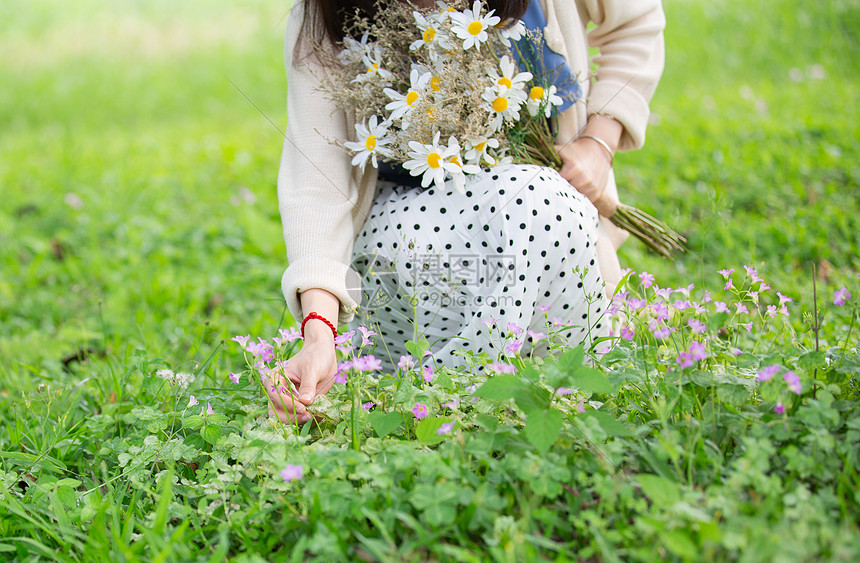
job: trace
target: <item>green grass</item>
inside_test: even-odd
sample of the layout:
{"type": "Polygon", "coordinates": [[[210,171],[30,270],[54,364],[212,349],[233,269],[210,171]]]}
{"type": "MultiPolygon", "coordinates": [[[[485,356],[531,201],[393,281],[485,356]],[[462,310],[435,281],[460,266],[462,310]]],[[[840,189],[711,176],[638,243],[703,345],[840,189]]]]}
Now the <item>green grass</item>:
{"type": "MultiPolygon", "coordinates": [[[[666,70],[651,107],[654,115],[645,150],[616,157],[621,198],[664,219],[689,237],[691,251],[674,262],[662,261],[630,241],[620,251],[623,265],[655,273],[662,286],[719,286],[716,269],[754,264],[771,285],[794,299],[792,327],[773,349],[715,361],[713,374],[753,374],[761,362],[780,362],[800,372],[807,390],[814,372],[829,388],[792,404],[785,432],[771,413],[775,395],[741,392],[738,381],[681,392],[624,346],[604,365],[614,388],[593,391],[611,417],[582,419],[558,401],[530,420],[564,414],[564,429],[552,447],[535,447],[536,423],[527,423],[503,396],[485,398],[458,423],[457,438],[430,449],[408,420],[386,440],[373,437],[369,420],[348,413],[355,386],[332,393],[328,424],[302,437],[261,424],[266,405],[254,385],[231,386],[225,375],[245,365],[232,334],[271,335],[294,321],[285,315],[279,280],[286,262],[274,190],[286,113],[282,39],[288,5],[270,0],[103,3],[11,0],[0,7],[0,385],[0,555],[19,560],[261,560],[310,557],[391,560],[666,559],[855,559],[859,498],[856,315],[831,306],[833,292],[845,284],[860,294],[860,181],[860,3],[846,0],[820,3],[667,0],[666,70]],[[173,397],[152,372],[166,366],[198,375],[191,392],[212,401],[223,420],[207,420],[204,428],[219,427],[220,439],[181,415],[188,396],[173,397]],[[820,345],[828,357],[802,356],[815,345],[800,312],[812,310],[812,265],[824,314],[820,345]],[[307,478],[299,484],[282,483],[276,472],[289,462],[305,464],[307,478]],[[353,452],[348,423],[363,427],[361,452],[353,452]],[[646,382],[655,384],[653,396],[635,390],[646,382]]],[[[378,390],[377,401],[408,413],[407,400],[441,401],[456,395],[468,403],[465,373],[449,373],[451,387],[378,390]]],[[[667,366],[666,352],[643,346],[658,361],[667,366]]],[[[557,372],[582,384],[575,367],[557,372]]]]}

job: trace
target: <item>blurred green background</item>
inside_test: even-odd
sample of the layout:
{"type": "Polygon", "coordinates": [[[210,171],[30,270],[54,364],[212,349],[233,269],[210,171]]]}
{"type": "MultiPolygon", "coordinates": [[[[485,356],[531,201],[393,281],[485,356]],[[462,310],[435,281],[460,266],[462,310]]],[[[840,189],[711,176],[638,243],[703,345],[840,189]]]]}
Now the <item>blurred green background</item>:
{"type": "MultiPolygon", "coordinates": [[[[276,180],[285,116],[286,81],[283,69],[283,33],[290,2],[269,0],[104,1],[6,0],[0,4],[0,321],[0,389],[7,397],[47,380],[99,375],[108,369],[102,358],[162,357],[178,368],[207,358],[223,339],[238,333],[272,334],[285,313],[278,283],[286,261],[276,201],[276,180]]],[[[715,269],[753,263],[773,286],[810,308],[813,263],[818,267],[820,288],[826,296],[860,268],[858,69],[860,59],[860,2],[844,0],[808,4],[782,0],[666,0],[666,72],[652,104],[653,116],[645,149],[615,159],[623,199],[663,218],[690,238],[691,252],[673,263],[647,255],[637,242],[628,242],[621,251],[623,265],[656,273],[661,285],[716,284],[715,269]]],[[[233,353],[217,355],[215,369],[240,363],[233,353]]]]}

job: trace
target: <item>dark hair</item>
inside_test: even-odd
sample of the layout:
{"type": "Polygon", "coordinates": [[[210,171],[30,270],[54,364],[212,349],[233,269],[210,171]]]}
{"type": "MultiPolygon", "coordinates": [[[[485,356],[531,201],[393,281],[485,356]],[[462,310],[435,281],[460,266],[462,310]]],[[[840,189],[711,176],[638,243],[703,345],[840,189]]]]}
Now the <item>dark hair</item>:
{"type": "MultiPolygon", "coordinates": [[[[305,8],[301,31],[301,40],[314,48],[328,40],[336,44],[342,42],[344,37],[344,31],[349,19],[357,13],[372,20],[375,18],[377,10],[377,0],[303,0],[305,8]]],[[[520,19],[527,8],[529,0],[482,0],[484,4],[495,11],[495,15],[499,16],[503,22],[509,19],[520,19]]]]}

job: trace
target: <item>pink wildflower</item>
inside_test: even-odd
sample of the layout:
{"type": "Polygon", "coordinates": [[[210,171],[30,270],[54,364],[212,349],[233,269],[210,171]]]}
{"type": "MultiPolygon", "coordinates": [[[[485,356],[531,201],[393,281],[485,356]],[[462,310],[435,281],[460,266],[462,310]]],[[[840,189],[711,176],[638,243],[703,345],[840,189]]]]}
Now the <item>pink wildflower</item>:
{"type": "Polygon", "coordinates": [[[516,324],[512,322],[508,322],[507,325],[508,331],[512,334],[519,335],[523,333],[523,329],[516,324]]]}
{"type": "Polygon", "coordinates": [[[293,327],[289,327],[289,330],[283,329],[278,329],[283,342],[287,343],[291,343],[297,340],[302,340],[301,333],[293,327]]]}
{"type": "Polygon", "coordinates": [[[682,311],[687,309],[692,307],[690,306],[692,306],[689,300],[677,300],[673,305],[677,310],[682,311]]]}
{"type": "Polygon", "coordinates": [[[372,355],[367,355],[353,360],[353,366],[356,370],[364,372],[378,370],[382,368],[381,360],[372,355]]]}
{"type": "Polygon", "coordinates": [[[734,268],[729,268],[731,269],[726,269],[720,270],[717,272],[721,275],[727,280],[729,276],[735,272],[734,268]]]}
{"type": "Polygon", "coordinates": [[[783,374],[783,378],[791,391],[796,394],[800,396],[802,389],[800,378],[793,371],[789,371],[783,374]]]}
{"type": "Polygon", "coordinates": [[[635,332],[629,325],[624,327],[621,330],[621,338],[622,338],[629,341],[633,339],[635,332]]]}
{"type": "Polygon", "coordinates": [[[667,320],[669,317],[669,310],[667,305],[663,302],[652,303],[651,308],[655,315],[658,320],[667,320]]]}
{"type": "Polygon", "coordinates": [[[280,474],[285,482],[288,482],[300,479],[303,477],[303,465],[287,465],[285,469],[281,470],[280,474]]]}
{"type": "Polygon", "coordinates": [[[729,290],[734,288],[733,283],[733,281],[730,277],[726,282],[724,286],[724,290],[729,290]]]}
{"type": "Polygon", "coordinates": [[[502,362],[495,361],[487,365],[487,368],[497,373],[501,373],[512,374],[516,372],[516,367],[510,364],[502,362]]]}
{"type": "Polygon", "coordinates": [[[433,367],[429,365],[425,365],[423,369],[423,380],[429,384],[434,378],[435,374],[433,367]]]}
{"type": "Polygon", "coordinates": [[[688,351],[690,358],[694,361],[700,361],[705,359],[709,356],[706,351],[705,346],[703,343],[696,341],[692,341],[689,347],[688,351]]]}
{"type": "Polygon", "coordinates": [[[533,343],[536,343],[546,338],[548,336],[547,335],[543,333],[530,330],[526,331],[530,337],[531,336],[533,343]]]}
{"type": "Polygon", "coordinates": [[[760,382],[765,382],[770,380],[780,371],[781,367],[776,364],[762,368],[758,373],[756,378],[760,382]]]}
{"type": "Polygon", "coordinates": [[[556,328],[561,326],[564,324],[561,318],[559,317],[553,317],[550,321],[552,325],[552,326],[556,328]]]}
{"type": "Polygon", "coordinates": [[[639,275],[641,282],[642,287],[646,288],[646,289],[652,286],[655,279],[655,276],[647,272],[642,271],[639,275]]]}
{"type": "Polygon", "coordinates": [[[736,313],[738,314],[742,313],[747,314],[749,314],[749,311],[746,306],[742,303],[736,303],[736,313]]]}
{"type": "Polygon", "coordinates": [[[483,323],[490,327],[494,326],[496,322],[497,322],[501,319],[493,317],[489,317],[489,318],[480,320],[483,322],[483,323]]]}
{"type": "Polygon", "coordinates": [[[362,346],[368,346],[373,344],[372,340],[370,340],[370,336],[375,336],[377,333],[363,326],[359,326],[358,329],[362,335],[362,346]]]}
{"type": "Polygon", "coordinates": [[[740,326],[742,326],[746,329],[748,333],[751,333],[753,327],[753,323],[751,322],[747,322],[749,323],[741,323],[740,326]]]}
{"type": "Polygon", "coordinates": [[[441,404],[442,407],[447,408],[453,410],[457,408],[458,407],[460,402],[458,398],[456,398],[449,401],[441,404]]]}
{"type": "Polygon", "coordinates": [[[523,344],[522,342],[518,341],[513,341],[504,347],[504,351],[513,354],[518,354],[523,344]]]}
{"type": "Polygon", "coordinates": [[[556,395],[563,396],[570,395],[574,393],[574,390],[564,387],[559,387],[556,391],[556,395]]]}
{"type": "Polygon", "coordinates": [[[724,312],[728,312],[728,308],[726,303],[720,301],[716,301],[714,302],[715,308],[715,312],[719,313],[724,312]]]}
{"type": "Polygon", "coordinates": [[[397,363],[398,367],[404,370],[409,370],[414,368],[415,362],[411,355],[400,356],[400,361],[397,363]]]}
{"type": "Polygon", "coordinates": [[[416,419],[422,419],[428,417],[428,410],[426,405],[420,403],[416,403],[412,410],[412,412],[416,419]]]}
{"type": "Polygon", "coordinates": [[[239,374],[233,373],[229,373],[229,377],[231,381],[235,384],[239,384],[240,383],[241,375],[239,374]]]}
{"type": "Polygon", "coordinates": [[[768,305],[767,307],[767,311],[766,313],[769,318],[773,318],[776,316],[777,312],[777,307],[774,305],[768,305]]]}
{"type": "Polygon", "coordinates": [[[660,297],[664,299],[668,299],[671,295],[673,293],[673,289],[671,288],[659,288],[655,286],[655,294],[660,297]]]}
{"type": "Polygon", "coordinates": [[[250,338],[250,335],[243,336],[239,335],[232,337],[231,340],[237,342],[243,350],[246,348],[247,343],[250,338]]]}
{"type": "Polygon", "coordinates": [[[549,311],[552,307],[548,305],[543,305],[541,306],[537,306],[535,309],[536,311],[545,313],[549,311]]]}
{"type": "Polygon", "coordinates": [[[704,295],[702,301],[704,303],[709,303],[713,300],[712,299],[710,291],[705,290],[707,291],[704,291],[704,295]]]}
{"type": "Polygon", "coordinates": [[[367,402],[363,404],[362,405],[362,409],[366,410],[370,410],[376,404],[373,402],[367,402]]]}
{"type": "Polygon", "coordinates": [[[792,302],[792,298],[788,297],[784,295],[777,291],[777,295],[779,299],[780,303],[780,305],[784,305],[786,303],[792,302]]]}
{"type": "Polygon", "coordinates": [[[581,413],[585,413],[586,411],[585,407],[584,406],[584,401],[581,397],[576,406],[576,408],[577,412],[581,413]]]}
{"type": "Polygon", "coordinates": [[[437,435],[446,435],[451,434],[452,430],[454,426],[454,422],[450,422],[448,423],[443,423],[437,430],[437,435]]]}
{"type": "Polygon", "coordinates": [[[646,305],[647,301],[644,299],[637,298],[633,298],[628,301],[628,305],[632,310],[637,311],[641,309],[646,305]]]}
{"type": "Polygon", "coordinates": [[[693,364],[692,358],[690,356],[687,352],[681,352],[679,356],[675,359],[682,369],[683,368],[691,367],[693,364]]]}
{"type": "Polygon", "coordinates": [[[785,410],[784,406],[781,402],[777,402],[774,408],[774,412],[777,414],[784,414],[785,410]]]}
{"type": "Polygon", "coordinates": [[[842,287],[834,293],[834,299],[833,304],[839,306],[844,306],[846,302],[851,296],[846,287],[842,287]]]}
{"type": "Polygon", "coordinates": [[[198,399],[193,395],[190,395],[189,403],[188,403],[187,407],[190,408],[190,407],[198,405],[199,403],[198,399]]]}

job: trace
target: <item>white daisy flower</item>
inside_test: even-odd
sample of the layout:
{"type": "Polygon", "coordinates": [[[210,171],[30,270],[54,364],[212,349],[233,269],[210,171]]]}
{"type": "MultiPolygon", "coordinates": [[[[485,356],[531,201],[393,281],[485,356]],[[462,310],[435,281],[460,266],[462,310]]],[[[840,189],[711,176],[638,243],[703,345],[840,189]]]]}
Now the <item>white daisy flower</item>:
{"type": "MultiPolygon", "coordinates": [[[[422,176],[421,187],[427,187],[432,183],[440,189],[444,186],[446,172],[455,173],[460,172],[460,167],[448,160],[451,156],[456,156],[459,151],[459,145],[452,151],[447,147],[439,145],[440,132],[436,131],[432,144],[424,144],[414,141],[409,142],[410,151],[406,154],[410,159],[402,165],[414,176],[422,176]]],[[[456,144],[456,139],[452,138],[456,144]]]]}
{"type": "Polygon", "coordinates": [[[362,62],[366,68],[366,72],[355,78],[352,82],[363,82],[379,78],[388,84],[393,77],[393,74],[380,66],[381,60],[381,49],[377,46],[373,46],[362,56],[362,62]]]}
{"type": "Polygon", "coordinates": [[[376,115],[370,117],[367,126],[363,123],[356,123],[355,127],[358,140],[343,143],[346,148],[356,153],[352,160],[351,164],[358,167],[363,172],[369,158],[373,166],[378,169],[377,156],[390,157],[392,152],[384,146],[392,142],[391,138],[386,137],[389,123],[385,121],[378,123],[378,119],[376,115]]]}
{"type": "Polygon", "coordinates": [[[505,54],[499,62],[499,66],[501,73],[500,75],[495,68],[490,68],[487,73],[493,80],[495,84],[505,86],[513,91],[511,93],[525,102],[528,96],[526,92],[526,83],[534,77],[530,72],[520,72],[516,64],[505,54]]]}
{"type": "Polygon", "coordinates": [[[371,45],[368,44],[368,33],[362,35],[360,42],[350,37],[344,37],[343,43],[345,48],[337,55],[338,61],[345,66],[361,62],[364,56],[370,51],[371,45]]]}
{"type": "Polygon", "coordinates": [[[498,85],[486,88],[482,97],[488,103],[483,106],[491,113],[492,122],[490,124],[491,130],[495,132],[500,130],[506,121],[515,121],[520,120],[519,109],[524,101],[510,89],[503,85],[498,85]]]}
{"type": "Polygon", "coordinates": [[[403,128],[408,128],[408,115],[413,108],[415,103],[419,100],[424,93],[432,77],[431,73],[427,73],[421,74],[417,68],[412,68],[410,76],[410,88],[405,95],[389,88],[385,88],[384,92],[392,101],[384,107],[392,112],[388,118],[392,121],[404,118],[403,128]]]}
{"type": "Polygon", "coordinates": [[[551,85],[548,90],[540,86],[535,86],[530,89],[526,106],[528,113],[532,116],[536,116],[543,106],[545,109],[545,117],[549,118],[552,114],[552,110],[554,106],[561,106],[563,102],[562,98],[556,94],[557,90],[556,86],[551,85]]]}
{"type": "Polygon", "coordinates": [[[496,164],[496,159],[489,153],[489,149],[498,149],[500,144],[497,139],[481,136],[477,137],[467,138],[465,157],[467,164],[479,165],[482,160],[487,164],[492,166],[496,164]]]}
{"type": "Polygon", "coordinates": [[[455,11],[449,14],[453,23],[451,30],[456,36],[463,40],[463,48],[468,49],[472,47],[480,48],[480,44],[486,42],[489,37],[487,31],[488,28],[496,25],[500,22],[500,17],[492,15],[495,10],[491,10],[486,16],[480,16],[481,0],[475,0],[472,10],[467,9],[462,12],[455,11]]]}
{"type": "Polygon", "coordinates": [[[416,21],[416,25],[422,33],[421,38],[410,45],[410,50],[416,50],[426,45],[432,48],[439,48],[445,50],[449,50],[453,48],[448,34],[442,27],[441,23],[438,18],[433,16],[427,18],[421,13],[414,11],[413,15],[416,21]]]}
{"type": "Polygon", "coordinates": [[[449,138],[449,143],[447,149],[448,156],[447,161],[456,166],[456,169],[448,169],[455,188],[460,194],[465,194],[465,188],[466,174],[476,174],[482,171],[479,166],[468,164],[464,165],[460,158],[460,144],[454,136],[449,138]]]}
{"type": "Polygon", "coordinates": [[[516,22],[508,27],[510,20],[506,20],[495,26],[499,30],[499,35],[504,46],[510,47],[512,41],[518,41],[523,38],[526,32],[526,25],[520,20],[516,20],[516,22]]]}

